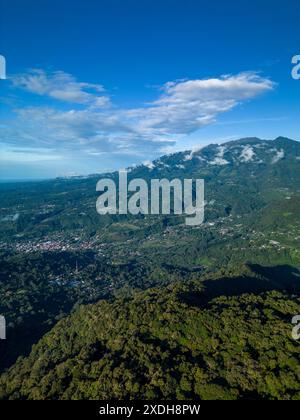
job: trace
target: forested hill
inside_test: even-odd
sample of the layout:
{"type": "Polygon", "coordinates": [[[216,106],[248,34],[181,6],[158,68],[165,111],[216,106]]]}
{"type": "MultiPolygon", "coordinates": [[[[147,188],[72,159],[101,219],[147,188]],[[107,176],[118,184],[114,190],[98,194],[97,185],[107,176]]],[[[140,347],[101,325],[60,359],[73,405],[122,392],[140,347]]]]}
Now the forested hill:
{"type": "Polygon", "coordinates": [[[300,399],[299,386],[300,377],[299,364],[300,349],[298,343],[291,338],[291,317],[300,311],[300,299],[294,295],[274,290],[271,280],[247,267],[240,267],[240,276],[207,281],[207,292],[201,291],[203,285],[197,282],[184,287],[179,284],[135,294],[130,298],[117,299],[113,302],[101,301],[97,304],[79,307],[73,315],[60,321],[33,349],[29,357],[18,361],[0,380],[0,399],[126,399],[130,398],[147,399],[300,399]],[[219,297],[213,293],[219,288],[214,286],[220,281],[233,286],[230,292],[219,297]],[[249,288],[256,289],[256,293],[249,293],[249,288]]]}

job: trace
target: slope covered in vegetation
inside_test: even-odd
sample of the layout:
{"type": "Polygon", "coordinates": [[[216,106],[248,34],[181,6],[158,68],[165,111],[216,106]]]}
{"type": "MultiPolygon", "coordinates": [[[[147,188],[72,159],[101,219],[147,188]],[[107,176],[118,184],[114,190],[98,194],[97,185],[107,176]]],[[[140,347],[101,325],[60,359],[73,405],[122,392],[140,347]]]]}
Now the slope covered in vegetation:
{"type": "Polygon", "coordinates": [[[299,386],[300,377],[299,362],[300,351],[299,344],[291,338],[291,318],[300,311],[300,298],[287,292],[272,290],[273,286],[263,275],[257,276],[248,267],[240,277],[227,278],[228,284],[234,288],[217,297],[218,284],[225,284],[220,280],[206,280],[206,291],[201,290],[203,286],[195,282],[189,286],[171,285],[164,289],[152,289],[110,302],[102,301],[92,305],[79,307],[72,315],[59,321],[56,326],[35,345],[29,357],[20,359],[9,371],[2,375],[0,382],[0,394],[2,399],[103,399],[110,398],[125,399],[132,398],[187,399],[191,398],[202,399],[300,399],[299,386]],[[252,285],[257,288],[256,293],[244,293],[252,285]],[[234,289],[235,281],[240,290],[234,289]]]}

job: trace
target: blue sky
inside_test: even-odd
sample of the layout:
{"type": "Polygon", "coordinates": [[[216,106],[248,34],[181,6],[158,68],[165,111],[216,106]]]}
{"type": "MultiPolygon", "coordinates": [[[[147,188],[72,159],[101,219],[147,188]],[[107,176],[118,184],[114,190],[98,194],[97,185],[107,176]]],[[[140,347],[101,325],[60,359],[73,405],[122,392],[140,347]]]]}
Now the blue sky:
{"type": "Polygon", "coordinates": [[[169,153],[211,143],[252,136],[274,138],[281,135],[300,140],[299,117],[300,81],[291,79],[292,56],[300,53],[300,36],[299,29],[300,3],[294,0],[220,0],[216,1],[186,0],[42,0],[0,0],[0,53],[7,59],[7,80],[0,80],[0,129],[1,133],[0,160],[0,178],[40,178],[74,174],[86,174],[125,167],[169,153]]]}

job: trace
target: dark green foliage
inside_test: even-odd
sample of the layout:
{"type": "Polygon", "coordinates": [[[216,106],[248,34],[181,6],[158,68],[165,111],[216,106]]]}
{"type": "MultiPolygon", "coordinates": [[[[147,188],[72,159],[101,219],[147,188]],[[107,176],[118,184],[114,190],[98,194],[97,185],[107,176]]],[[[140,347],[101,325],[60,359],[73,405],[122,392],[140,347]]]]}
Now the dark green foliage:
{"type": "Polygon", "coordinates": [[[205,308],[191,302],[195,292],[176,286],[169,286],[165,291],[152,289],[147,292],[135,294],[132,298],[111,303],[105,302],[78,308],[71,317],[61,320],[33,349],[29,357],[18,361],[0,380],[1,398],[50,399],[101,399],[110,398],[125,399],[132,398],[187,399],[191,398],[202,399],[300,399],[299,388],[300,375],[298,362],[300,353],[299,344],[291,339],[291,317],[300,311],[300,300],[279,292],[267,292],[259,295],[247,294],[231,297],[222,296],[207,302],[205,308]],[[190,303],[186,303],[188,294],[190,303]]]}

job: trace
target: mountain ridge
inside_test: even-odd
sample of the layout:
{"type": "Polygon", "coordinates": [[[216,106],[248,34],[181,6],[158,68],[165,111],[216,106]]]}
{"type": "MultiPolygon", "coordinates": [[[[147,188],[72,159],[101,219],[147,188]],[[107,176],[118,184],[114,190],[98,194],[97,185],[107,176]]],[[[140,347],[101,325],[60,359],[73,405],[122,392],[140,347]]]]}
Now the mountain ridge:
{"type": "MultiPolygon", "coordinates": [[[[257,144],[261,144],[265,143],[269,145],[272,144],[282,147],[288,144],[298,148],[300,152],[300,141],[291,139],[283,136],[279,136],[274,139],[261,139],[257,137],[247,137],[229,141],[222,143],[211,143],[207,145],[203,146],[196,146],[192,149],[188,149],[168,154],[164,154],[157,158],[146,163],[142,163],[135,165],[127,167],[126,170],[133,171],[139,168],[143,167],[147,167],[150,169],[157,163],[165,160],[171,157],[184,157],[190,155],[196,156],[207,150],[216,150],[217,148],[230,146],[240,146],[250,144],[250,145],[257,144]]],[[[87,174],[88,175],[60,176],[52,179],[78,179],[91,178],[107,176],[118,173],[118,170],[111,170],[113,171],[87,174]]]]}

